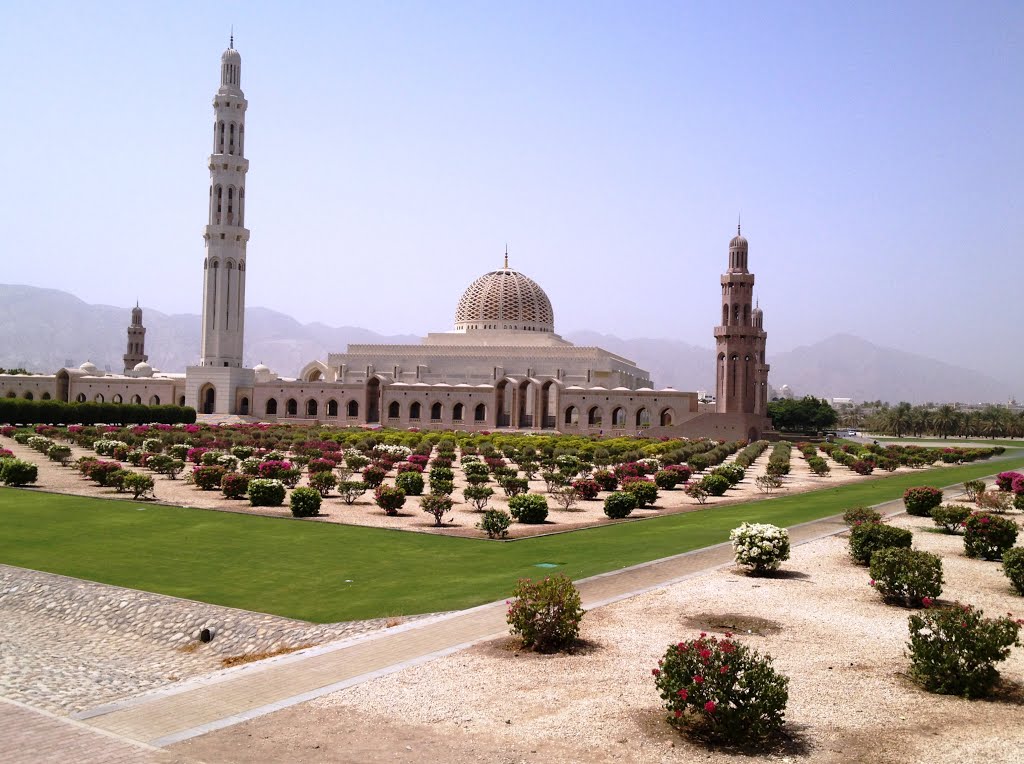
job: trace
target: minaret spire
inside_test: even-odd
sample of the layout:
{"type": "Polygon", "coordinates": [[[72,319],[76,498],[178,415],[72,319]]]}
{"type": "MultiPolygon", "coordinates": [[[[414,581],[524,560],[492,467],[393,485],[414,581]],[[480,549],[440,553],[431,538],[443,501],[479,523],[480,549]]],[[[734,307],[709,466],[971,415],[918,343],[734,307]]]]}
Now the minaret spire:
{"type": "Polygon", "coordinates": [[[504,258],[504,269],[508,269],[509,268],[508,261],[508,246],[506,242],[506,244],[504,258]]]}
{"type": "Polygon", "coordinates": [[[233,44],[233,25],[232,23],[231,28],[229,42],[229,49],[234,49],[233,44]]]}

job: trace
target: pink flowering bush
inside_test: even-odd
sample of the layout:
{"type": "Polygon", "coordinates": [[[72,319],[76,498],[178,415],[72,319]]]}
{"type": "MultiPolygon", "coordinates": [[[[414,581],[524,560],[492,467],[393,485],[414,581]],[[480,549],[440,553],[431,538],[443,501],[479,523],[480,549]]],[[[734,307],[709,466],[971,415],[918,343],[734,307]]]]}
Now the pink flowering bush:
{"type": "Polygon", "coordinates": [[[723,640],[702,633],[698,638],[670,645],[656,668],[652,670],[656,686],[669,713],[669,724],[713,740],[730,743],[759,742],[771,737],[781,729],[788,700],[788,678],[774,671],[771,658],[734,641],[727,631],[723,640]]]}
{"type": "Polygon", "coordinates": [[[1014,546],[1018,533],[1018,527],[1014,521],[995,514],[984,512],[974,512],[964,523],[964,542],[965,552],[968,557],[990,560],[999,560],[1004,552],[1014,546]]]}
{"type": "Polygon", "coordinates": [[[939,506],[942,501],[943,495],[941,490],[928,486],[906,488],[903,496],[903,500],[907,513],[914,516],[929,517],[932,509],[939,506]]]}
{"type": "Polygon", "coordinates": [[[1013,472],[1002,472],[997,475],[996,480],[996,485],[999,490],[1004,491],[1009,491],[1013,490],[1013,483],[1015,479],[1024,477],[1021,473],[1013,472]]]}
{"type": "Polygon", "coordinates": [[[969,698],[983,697],[989,693],[999,676],[994,664],[1007,659],[1012,646],[1020,646],[1019,629],[1023,622],[1007,616],[994,619],[984,618],[981,610],[959,603],[943,608],[931,608],[928,600],[925,612],[909,616],[910,641],[908,646],[911,663],[911,675],[928,691],[940,694],[958,695],[969,698]]]}
{"type": "Polygon", "coordinates": [[[538,652],[554,652],[572,645],[578,639],[580,623],[584,614],[578,590],[567,576],[561,574],[536,581],[524,578],[519,580],[508,603],[507,621],[512,634],[520,636],[524,646],[538,652]]]}

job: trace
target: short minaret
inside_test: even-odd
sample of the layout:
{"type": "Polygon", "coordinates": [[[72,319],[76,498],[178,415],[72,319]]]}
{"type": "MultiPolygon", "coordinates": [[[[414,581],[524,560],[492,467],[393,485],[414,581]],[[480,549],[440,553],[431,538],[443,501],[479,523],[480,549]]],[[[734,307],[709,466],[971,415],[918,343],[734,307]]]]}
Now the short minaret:
{"type": "Polygon", "coordinates": [[[718,413],[741,413],[765,416],[767,412],[767,378],[770,367],[765,360],[766,333],[763,329],[763,311],[753,305],[754,275],[748,271],[748,242],[742,235],[738,224],[737,235],[730,241],[728,271],[721,276],[722,302],[721,324],[714,329],[717,355],[716,366],[716,409],[718,413]]]}
{"type": "Polygon", "coordinates": [[[242,367],[244,324],[246,254],[249,232],[245,227],[245,186],[248,164],[244,156],[246,100],[240,87],[241,56],[233,47],[233,35],[230,46],[222,55],[220,85],[213,102],[215,114],[212,153],[209,160],[211,179],[209,193],[209,219],[204,234],[206,253],[204,264],[204,285],[202,327],[201,366],[242,367]]]}
{"type": "Polygon", "coordinates": [[[123,357],[125,373],[132,372],[137,364],[147,361],[148,357],[145,353],[145,336],[146,330],[142,323],[142,310],[138,304],[131,310],[131,323],[127,330],[127,349],[123,357]]]}

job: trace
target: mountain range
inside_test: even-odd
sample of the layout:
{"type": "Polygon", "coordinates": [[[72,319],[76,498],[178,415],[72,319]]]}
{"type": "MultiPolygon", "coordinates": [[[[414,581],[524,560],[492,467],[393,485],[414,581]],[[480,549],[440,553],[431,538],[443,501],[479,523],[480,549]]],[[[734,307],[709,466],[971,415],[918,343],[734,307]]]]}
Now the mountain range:
{"type": "MultiPolygon", "coordinates": [[[[840,334],[789,351],[772,353],[769,339],[770,382],[775,389],[787,384],[795,393],[868,400],[923,402],[1002,402],[1015,393],[1010,385],[980,372],[897,349],[882,347],[851,335],[840,334]]],[[[79,365],[87,360],[116,372],[121,370],[130,312],[128,308],[89,304],[64,291],[17,285],[0,285],[0,367],[20,367],[50,373],[65,365],[79,365]]],[[[283,376],[294,376],[309,360],[325,358],[328,352],[342,352],[349,343],[418,343],[416,335],[385,335],[360,327],[333,327],[320,323],[302,324],[286,314],[260,307],[246,309],[245,359],[249,364],[264,363],[283,376]]],[[[564,335],[577,345],[601,347],[632,360],[649,371],[656,385],[685,390],[712,390],[714,385],[713,349],[674,340],[645,338],[626,339],[584,330],[564,335]]],[[[179,371],[198,362],[201,318],[194,314],[166,314],[146,308],[144,316],[149,363],[159,370],[179,371]]]]}

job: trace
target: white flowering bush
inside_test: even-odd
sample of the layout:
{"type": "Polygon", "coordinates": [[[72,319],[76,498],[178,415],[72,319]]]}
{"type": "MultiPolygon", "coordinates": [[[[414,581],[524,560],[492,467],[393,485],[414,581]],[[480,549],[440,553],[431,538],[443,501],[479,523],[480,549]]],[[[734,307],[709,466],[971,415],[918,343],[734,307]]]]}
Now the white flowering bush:
{"type": "Polygon", "coordinates": [[[262,463],[260,458],[254,457],[249,457],[240,461],[240,470],[243,474],[255,476],[259,471],[259,465],[262,463]]]}
{"type": "Polygon", "coordinates": [[[788,531],[771,524],[753,523],[744,523],[729,532],[737,564],[748,566],[756,573],[777,569],[790,555],[790,544],[788,531]]]}
{"type": "Polygon", "coordinates": [[[29,447],[41,453],[47,453],[49,449],[55,443],[51,439],[44,436],[36,435],[28,437],[26,444],[29,447]]]}
{"type": "Polygon", "coordinates": [[[128,450],[128,444],[120,440],[108,439],[99,439],[94,442],[93,447],[96,454],[109,456],[113,454],[115,450],[120,449],[128,450]]]}
{"type": "Polygon", "coordinates": [[[397,459],[395,460],[403,460],[410,456],[412,452],[411,448],[401,445],[379,444],[373,448],[373,453],[379,456],[388,455],[397,459]]]}
{"type": "Polygon", "coordinates": [[[240,461],[236,456],[229,454],[223,454],[217,458],[216,463],[217,465],[222,466],[229,472],[237,471],[240,461]]]}

